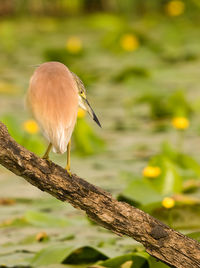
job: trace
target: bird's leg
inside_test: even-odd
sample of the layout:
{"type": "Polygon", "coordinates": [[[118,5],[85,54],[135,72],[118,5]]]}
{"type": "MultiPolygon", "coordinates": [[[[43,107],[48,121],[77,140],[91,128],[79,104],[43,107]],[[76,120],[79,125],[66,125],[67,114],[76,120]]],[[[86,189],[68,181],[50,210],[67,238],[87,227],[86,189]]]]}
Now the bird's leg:
{"type": "Polygon", "coordinates": [[[71,176],[70,165],[70,158],[71,144],[71,139],[70,139],[68,144],[67,147],[67,162],[66,169],[69,175],[71,176]]]}
{"type": "Polygon", "coordinates": [[[48,160],[49,160],[49,153],[52,147],[52,145],[50,142],[45,153],[43,157],[41,158],[48,160]]]}

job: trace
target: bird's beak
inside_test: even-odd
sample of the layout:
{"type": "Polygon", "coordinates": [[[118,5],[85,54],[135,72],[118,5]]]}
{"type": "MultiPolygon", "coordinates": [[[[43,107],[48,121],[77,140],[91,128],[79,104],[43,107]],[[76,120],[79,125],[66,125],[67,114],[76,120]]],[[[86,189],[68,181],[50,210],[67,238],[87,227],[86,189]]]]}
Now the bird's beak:
{"type": "Polygon", "coordinates": [[[87,99],[86,98],[82,98],[84,108],[90,115],[93,119],[98,125],[100,128],[101,126],[101,125],[97,117],[89,103],[87,99]]]}

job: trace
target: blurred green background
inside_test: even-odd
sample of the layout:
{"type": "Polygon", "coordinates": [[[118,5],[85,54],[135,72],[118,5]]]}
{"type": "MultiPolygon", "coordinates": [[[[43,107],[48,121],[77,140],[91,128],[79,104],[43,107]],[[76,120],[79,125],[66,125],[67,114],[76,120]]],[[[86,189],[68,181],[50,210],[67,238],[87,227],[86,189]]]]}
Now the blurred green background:
{"type": "MultiPolygon", "coordinates": [[[[172,227],[200,241],[200,90],[199,86],[200,62],[200,37],[199,33],[200,21],[200,2],[196,0],[165,0],[161,1],[129,0],[41,0],[0,0],[0,120],[6,124],[12,136],[22,145],[41,157],[47,145],[37,125],[25,107],[25,96],[30,78],[37,65],[47,61],[59,61],[65,64],[82,79],[87,90],[88,99],[98,116],[103,128],[99,129],[89,116],[80,111],[73,136],[72,153],[72,172],[109,191],[118,199],[129,203],[149,213],[172,227]]],[[[0,266],[9,267],[65,267],[162,268],[167,267],[147,254],[142,246],[130,238],[120,238],[90,221],[84,214],[42,192],[0,167],[0,266]]],[[[65,167],[66,155],[58,155],[51,153],[50,159],[65,167]]]]}

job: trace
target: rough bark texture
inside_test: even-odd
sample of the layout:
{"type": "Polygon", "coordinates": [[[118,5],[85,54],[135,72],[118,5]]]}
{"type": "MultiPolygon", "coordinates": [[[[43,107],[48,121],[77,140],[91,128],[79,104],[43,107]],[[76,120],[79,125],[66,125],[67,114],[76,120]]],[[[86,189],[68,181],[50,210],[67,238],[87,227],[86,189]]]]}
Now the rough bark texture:
{"type": "Polygon", "coordinates": [[[114,232],[119,235],[126,235],[133,238],[144,245],[148,253],[160,260],[173,267],[184,268],[191,268],[200,267],[200,244],[178,232],[175,231],[149,215],[138,209],[126,203],[117,201],[107,192],[91,184],[75,175],[69,176],[65,170],[59,166],[51,162],[41,159],[18,144],[13,139],[9,134],[5,126],[0,121],[0,163],[15,174],[24,178],[30,183],[43,191],[45,191],[62,201],[67,201],[74,207],[85,211],[90,218],[100,225],[114,232]]]}

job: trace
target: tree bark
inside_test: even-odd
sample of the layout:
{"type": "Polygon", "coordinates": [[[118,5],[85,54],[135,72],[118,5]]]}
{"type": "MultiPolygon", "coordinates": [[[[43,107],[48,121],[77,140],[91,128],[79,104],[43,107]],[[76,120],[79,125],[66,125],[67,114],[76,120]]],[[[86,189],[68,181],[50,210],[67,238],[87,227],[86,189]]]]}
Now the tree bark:
{"type": "Polygon", "coordinates": [[[170,228],[156,219],[138,209],[123,202],[119,202],[112,197],[111,194],[91,184],[74,174],[70,177],[65,169],[53,163],[38,157],[15,142],[8,132],[6,127],[0,121],[0,163],[5,167],[17,175],[22,177],[30,183],[43,191],[47,192],[63,202],[67,201],[73,206],[78,209],[84,210],[88,216],[98,224],[110,230],[119,235],[126,235],[133,238],[143,244],[148,253],[165,263],[173,267],[184,268],[191,268],[200,267],[200,244],[196,241],[187,237],[180,233],[170,228]]]}

